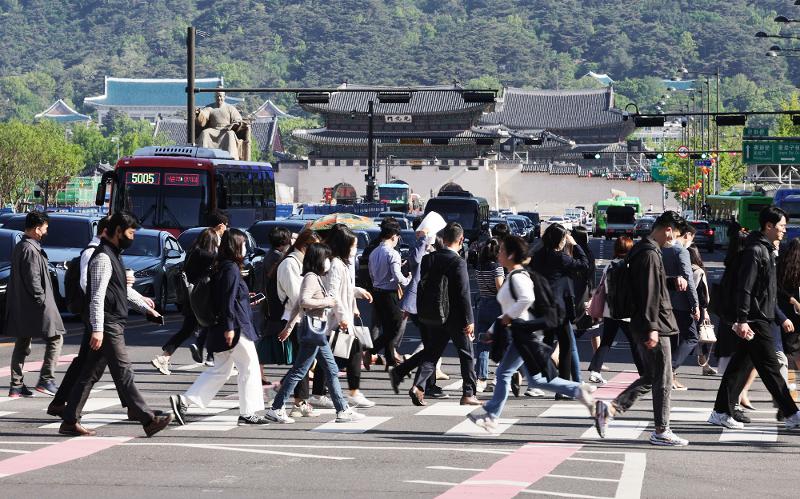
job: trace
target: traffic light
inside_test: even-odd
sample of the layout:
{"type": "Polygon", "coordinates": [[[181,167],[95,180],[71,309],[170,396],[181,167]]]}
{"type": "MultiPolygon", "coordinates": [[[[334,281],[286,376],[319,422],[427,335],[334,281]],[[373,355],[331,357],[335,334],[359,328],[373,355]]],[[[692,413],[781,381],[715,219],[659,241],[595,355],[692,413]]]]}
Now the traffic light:
{"type": "Polygon", "coordinates": [[[601,156],[599,152],[594,152],[596,153],[590,152],[584,152],[583,154],[583,158],[586,159],[592,159],[599,160],[601,156]]]}

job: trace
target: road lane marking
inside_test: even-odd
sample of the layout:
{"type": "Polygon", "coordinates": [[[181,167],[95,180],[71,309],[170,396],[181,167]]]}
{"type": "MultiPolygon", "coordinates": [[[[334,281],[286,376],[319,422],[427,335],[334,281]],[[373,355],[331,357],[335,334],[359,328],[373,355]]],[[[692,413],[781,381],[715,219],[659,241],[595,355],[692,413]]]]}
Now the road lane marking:
{"type": "MultiPolygon", "coordinates": [[[[26,362],[23,367],[23,373],[28,372],[35,372],[40,370],[44,361],[33,361],[31,362],[26,362]]],[[[69,354],[67,355],[63,355],[59,357],[57,362],[57,366],[61,366],[65,364],[71,363],[72,359],[76,358],[78,354],[69,354]]],[[[0,368],[0,377],[5,377],[11,375],[11,370],[10,366],[0,368]]]]}
{"type": "Polygon", "coordinates": [[[105,384],[92,389],[90,393],[95,393],[111,389],[111,388],[115,388],[117,386],[113,383],[108,383],[110,384],[105,384]]]}
{"type": "Polygon", "coordinates": [[[478,426],[470,420],[463,421],[445,432],[445,436],[469,436],[486,437],[499,436],[511,427],[511,426],[519,421],[519,419],[507,419],[501,418],[497,420],[497,425],[496,429],[490,432],[483,428],[478,426]]]}
{"type": "Polygon", "coordinates": [[[228,431],[238,426],[238,415],[228,415],[218,414],[216,415],[210,416],[194,422],[190,422],[185,425],[172,429],[175,431],[228,431]]]}
{"type": "Polygon", "coordinates": [[[111,407],[120,405],[120,401],[119,398],[89,398],[86,402],[83,408],[82,412],[86,413],[98,411],[111,407]]]}
{"type": "Polygon", "coordinates": [[[4,417],[9,415],[16,414],[16,412],[10,411],[0,411],[0,417],[4,417]]]}
{"type": "Polygon", "coordinates": [[[15,449],[0,449],[0,453],[21,454],[28,454],[34,451],[19,450],[15,449]]]}
{"type": "Polygon", "coordinates": [[[605,478],[589,477],[575,476],[554,474],[550,474],[546,476],[549,478],[558,478],[579,480],[590,481],[613,482],[619,482],[619,479],[609,479],[605,478]]]}
{"type": "Polygon", "coordinates": [[[550,491],[530,489],[526,489],[519,492],[523,493],[545,495],[560,497],[576,498],[591,499],[615,499],[602,496],[596,496],[580,494],[565,493],[561,492],[550,491]]]}
{"type": "Polygon", "coordinates": [[[461,499],[477,497],[488,499],[511,499],[550,473],[565,460],[581,449],[580,445],[566,446],[538,445],[534,443],[529,443],[517,449],[514,453],[499,460],[486,470],[479,473],[455,486],[438,496],[439,499],[461,499]]]}
{"type": "Polygon", "coordinates": [[[711,410],[707,408],[685,407],[671,407],[670,412],[670,421],[687,422],[699,422],[703,423],[707,422],[711,410]]]}
{"type": "Polygon", "coordinates": [[[615,499],[640,499],[646,468],[646,453],[625,453],[625,459],[618,486],[615,495],[615,499]]]}
{"type": "MultiPolygon", "coordinates": [[[[82,426],[88,429],[95,429],[106,425],[128,420],[127,414],[109,413],[91,413],[82,415],[80,422],[82,426]]],[[[61,426],[61,422],[57,422],[39,426],[42,429],[57,429],[61,426]]]]}
{"type": "Polygon", "coordinates": [[[590,414],[587,408],[583,405],[572,403],[559,403],[551,406],[537,417],[550,418],[575,419],[590,419],[590,414]]]}
{"type": "Polygon", "coordinates": [[[463,380],[460,379],[448,385],[443,387],[443,390],[452,391],[461,391],[463,386],[463,380]]]}
{"type": "Polygon", "coordinates": [[[5,396],[0,396],[0,403],[3,403],[18,400],[22,398],[22,397],[17,398],[13,398],[5,396]]]}
{"type": "Polygon", "coordinates": [[[381,424],[393,418],[391,417],[380,417],[368,416],[363,419],[358,421],[345,423],[336,423],[335,420],[321,425],[311,430],[312,432],[331,433],[352,433],[350,434],[364,433],[381,424]]]}
{"type": "Polygon", "coordinates": [[[416,413],[417,416],[456,416],[465,417],[476,409],[476,406],[462,405],[457,402],[437,402],[427,407],[416,413]]]}
{"type": "Polygon", "coordinates": [[[204,363],[192,363],[194,364],[183,365],[175,368],[171,368],[172,371],[187,371],[191,370],[204,366],[204,363]]]}
{"type": "Polygon", "coordinates": [[[250,453],[273,455],[279,455],[291,457],[297,457],[323,459],[334,460],[353,460],[356,459],[352,457],[332,456],[287,452],[263,450],[263,449],[242,448],[234,444],[228,445],[215,445],[211,444],[207,445],[201,444],[184,444],[188,447],[215,450],[223,450],[250,453]]]}
{"type": "MultiPolygon", "coordinates": [[[[277,444],[236,444],[237,447],[267,448],[302,449],[312,449],[316,450],[323,449],[352,450],[385,451],[402,451],[417,452],[421,451],[442,452],[440,451],[482,454],[505,455],[510,455],[515,451],[509,448],[504,450],[481,448],[456,448],[448,446],[438,447],[382,446],[329,445],[277,444]]],[[[198,444],[185,444],[165,442],[156,442],[137,441],[124,444],[124,445],[131,446],[183,446],[200,445],[198,444]]],[[[20,442],[0,441],[0,444],[21,444],[26,442],[20,442]]],[[[31,445],[41,445],[31,443],[31,445]]]]}
{"type": "Polygon", "coordinates": [[[54,465],[61,464],[91,455],[127,441],[133,437],[75,437],[33,451],[29,453],[8,458],[0,461],[0,478],[6,477],[40,469],[54,465]]]}
{"type": "Polygon", "coordinates": [[[757,442],[777,442],[777,427],[750,426],[737,430],[724,428],[719,438],[719,442],[726,443],[757,442]]]}
{"type": "MultiPolygon", "coordinates": [[[[605,440],[637,440],[643,431],[645,430],[649,423],[648,421],[628,420],[611,420],[607,426],[605,440]]],[[[581,439],[601,439],[594,427],[591,427],[582,434],[581,439]]]]}
{"type": "Polygon", "coordinates": [[[479,472],[486,470],[483,468],[465,468],[446,466],[428,466],[427,469],[437,470],[454,471],[466,471],[479,472]]]}
{"type": "Polygon", "coordinates": [[[597,390],[593,394],[595,399],[602,400],[612,400],[624,391],[630,384],[639,379],[639,375],[637,372],[627,371],[623,371],[612,378],[605,384],[599,386],[597,390]]]}

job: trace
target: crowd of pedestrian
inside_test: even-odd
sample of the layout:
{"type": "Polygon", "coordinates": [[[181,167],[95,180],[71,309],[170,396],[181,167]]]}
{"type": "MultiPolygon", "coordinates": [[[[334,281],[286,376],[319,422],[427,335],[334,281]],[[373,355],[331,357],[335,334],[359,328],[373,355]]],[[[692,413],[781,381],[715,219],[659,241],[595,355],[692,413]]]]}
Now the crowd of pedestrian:
{"type": "Polygon", "coordinates": [[[45,341],[45,356],[35,391],[54,397],[46,412],[62,419],[59,434],[88,437],[97,433],[81,425],[81,412],[92,389],[108,367],[129,418],[140,422],[149,437],[173,422],[187,424],[189,406],[206,408],[232,375],[238,381],[239,425],[288,424],[319,415],[315,409],[334,409],[337,423],[359,421],[375,403],[361,389],[361,371],[384,364],[391,388],[398,393],[405,378],[414,378],[407,394],[415,406],[448,396],[436,383],[446,349],[451,342],[460,363],[462,405],[483,407],[468,416],[478,426],[493,433],[510,393],[519,396],[523,377],[527,384],[526,396],[574,400],[584,405],[602,438],[611,419],[622,417],[643,395],[652,396],[654,427],[650,442],[664,447],[689,444],[670,429],[671,392],[689,389],[677,376],[695,356],[704,376],[722,375],[709,423],[735,429],[744,428],[751,405],[747,392],[757,373],[765,384],[787,429],[800,427],[800,415],[789,388],[788,369],[800,356],[800,341],[794,328],[800,324],[800,238],[780,246],[786,231],[786,214],[771,206],[761,211],[759,231],[732,226],[721,284],[710,285],[700,253],[692,246],[695,228],[676,212],[666,211],[654,221],[651,234],[636,242],[624,236],[615,240],[613,257],[595,284],[595,262],[585,230],[552,223],[533,246],[500,224],[480,237],[474,269],[467,264],[464,228],[433,213],[415,223],[415,242],[404,261],[399,251],[400,225],[392,217],[382,220],[378,240],[359,256],[356,233],[341,223],[316,232],[307,227],[297,235],[278,225],[269,234],[270,247],[250,289],[242,276],[247,234],[229,227],[225,214],[215,212],[189,251],[177,283],[184,323],[151,362],[158,371],[169,376],[171,356],[188,339],[193,359],[208,366],[185,392],[169,396],[169,412],[152,411],[137,388],[124,337],[129,308],[161,321],[152,300],[137,293],[123,256],[134,240],[138,223],[130,214],[116,213],[99,221],[97,235],[80,255],[80,307],[84,330],[79,352],[58,386],[54,372],[66,332],[56,302],[46,254],[40,245],[48,230],[48,216],[40,212],[28,213],[23,239],[13,250],[4,333],[16,338],[11,361],[10,398],[35,395],[24,383],[23,369],[34,337],[45,341]],[[607,382],[603,375],[605,359],[621,330],[640,377],[611,401],[596,400],[592,392],[607,382]],[[584,382],[576,339],[587,331],[595,331],[594,351],[588,366],[588,382],[584,382]],[[420,331],[421,345],[404,355],[400,338],[409,322],[420,331]],[[288,366],[281,381],[269,381],[264,368],[270,365],[288,366]],[[362,324],[360,307],[372,307],[373,327],[362,324]],[[356,286],[358,272],[368,285],[356,286]],[[478,283],[473,297],[471,276],[478,283]]]}

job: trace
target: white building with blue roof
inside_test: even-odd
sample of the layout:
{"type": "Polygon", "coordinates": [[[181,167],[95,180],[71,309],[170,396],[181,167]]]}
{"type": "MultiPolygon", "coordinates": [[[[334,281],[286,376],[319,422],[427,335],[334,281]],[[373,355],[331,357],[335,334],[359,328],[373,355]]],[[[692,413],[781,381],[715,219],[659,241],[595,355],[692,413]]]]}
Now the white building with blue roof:
{"type": "MultiPolygon", "coordinates": [[[[187,79],[116,78],[106,76],[105,81],[105,91],[103,95],[85,98],[83,103],[98,110],[98,121],[101,125],[106,114],[113,109],[122,112],[135,119],[145,119],[154,123],[160,118],[179,116],[185,119],[187,97],[186,93],[187,79]]],[[[222,76],[211,78],[199,78],[194,81],[197,88],[216,88],[224,86],[224,80],[222,76]]],[[[196,105],[201,108],[214,102],[214,93],[199,93],[194,96],[196,105]]],[[[226,96],[226,102],[233,104],[240,103],[241,99],[226,96]]]]}

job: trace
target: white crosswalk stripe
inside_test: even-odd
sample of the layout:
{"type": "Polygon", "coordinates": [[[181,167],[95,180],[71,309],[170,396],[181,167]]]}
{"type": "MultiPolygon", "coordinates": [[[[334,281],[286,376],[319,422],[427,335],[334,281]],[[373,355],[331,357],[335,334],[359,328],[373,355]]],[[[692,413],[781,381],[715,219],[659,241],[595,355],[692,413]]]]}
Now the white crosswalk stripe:
{"type": "Polygon", "coordinates": [[[465,417],[476,409],[476,406],[461,405],[457,402],[437,402],[423,409],[415,414],[418,416],[460,416],[465,417]]]}
{"type": "Polygon", "coordinates": [[[744,442],[753,443],[776,442],[778,434],[777,427],[755,426],[748,426],[744,429],[737,430],[724,428],[719,438],[719,442],[726,443],[740,443],[744,442]]]}
{"type": "MultiPolygon", "coordinates": [[[[81,416],[81,425],[88,429],[95,429],[110,424],[127,420],[127,414],[113,413],[88,413],[81,416]]],[[[38,427],[45,429],[58,429],[62,423],[60,422],[51,423],[38,427]]]]}
{"type": "Polygon", "coordinates": [[[389,417],[382,417],[368,416],[359,421],[347,423],[336,423],[335,420],[321,425],[311,430],[312,432],[331,433],[363,433],[368,431],[383,423],[393,418],[389,417]]]}
{"type": "Polygon", "coordinates": [[[471,420],[465,420],[446,431],[445,436],[463,436],[486,437],[498,436],[508,430],[511,426],[519,421],[518,419],[509,419],[501,418],[497,420],[497,428],[490,433],[484,429],[476,425],[471,420]]]}

